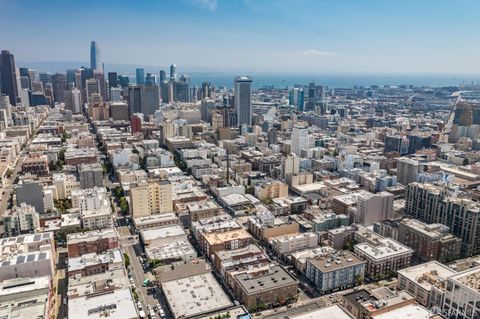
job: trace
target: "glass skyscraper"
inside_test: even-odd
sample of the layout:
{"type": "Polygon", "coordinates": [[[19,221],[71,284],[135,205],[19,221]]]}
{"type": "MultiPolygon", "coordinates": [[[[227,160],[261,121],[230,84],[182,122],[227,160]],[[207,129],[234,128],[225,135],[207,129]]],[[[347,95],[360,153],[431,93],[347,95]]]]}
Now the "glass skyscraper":
{"type": "Polygon", "coordinates": [[[235,77],[234,83],[235,95],[235,107],[238,119],[238,126],[241,126],[243,124],[251,125],[252,119],[252,114],[251,91],[251,87],[252,81],[250,77],[245,76],[235,77]]]}
{"type": "Polygon", "coordinates": [[[103,72],[103,68],[101,60],[101,56],[100,47],[99,47],[97,42],[95,41],[91,41],[90,54],[90,65],[91,69],[103,72]]]}
{"type": "Polygon", "coordinates": [[[145,83],[145,72],[143,68],[137,68],[136,71],[136,84],[139,85],[144,85],[145,83]]]}

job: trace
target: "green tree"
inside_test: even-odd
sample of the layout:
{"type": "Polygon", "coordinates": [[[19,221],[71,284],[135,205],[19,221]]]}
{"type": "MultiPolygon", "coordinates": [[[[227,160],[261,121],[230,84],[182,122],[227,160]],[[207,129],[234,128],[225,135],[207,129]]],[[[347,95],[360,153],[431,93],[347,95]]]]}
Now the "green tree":
{"type": "Polygon", "coordinates": [[[6,177],[9,178],[14,174],[12,173],[14,173],[12,169],[8,168],[10,169],[7,169],[6,173],[6,177]]]}
{"type": "Polygon", "coordinates": [[[154,268],[153,269],[161,266],[164,265],[161,261],[157,259],[154,259],[149,261],[150,268],[154,268]]]}
{"type": "Polygon", "coordinates": [[[124,253],[123,256],[124,256],[124,260],[125,268],[128,268],[130,264],[130,258],[128,254],[124,253]]]}
{"type": "Polygon", "coordinates": [[[129,208],[128,203],[125,197],[123,196],[122,196],[119,201],[120,205],[121,212],[124,214],[128,213],[129,212],[129,208]]]}

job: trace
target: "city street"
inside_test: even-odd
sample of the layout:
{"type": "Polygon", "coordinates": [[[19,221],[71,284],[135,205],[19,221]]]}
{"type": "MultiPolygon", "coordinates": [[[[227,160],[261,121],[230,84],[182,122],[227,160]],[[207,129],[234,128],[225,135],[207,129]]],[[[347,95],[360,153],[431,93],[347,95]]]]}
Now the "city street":
{"type": "MultiPolygon", "coordinates": [[[[160,303],[166,314],[165,318],[170,318],[167,314],[167,308],[164,301],[160,302],[160,292],[159,294],[160,289],[156,286],[150,287],[143,287],[143,282],[146,278],[152,281],[156,279],[150,271],[145,272],[140,261],[140,257],[143,251],[142,246],[139,241],[137,235],[132,235],[125,221],[125,218],[117,218],[118,227],[117,227],[123,252],[127,254],[130,258],[129,272],[134,281],[135,289],[137,293],[144,312],[148,315],[147,305],[151,305],[152,309],[154,305],[160,303]]],[[[160,317],[157,311],[158,319],[160,317]]]]}

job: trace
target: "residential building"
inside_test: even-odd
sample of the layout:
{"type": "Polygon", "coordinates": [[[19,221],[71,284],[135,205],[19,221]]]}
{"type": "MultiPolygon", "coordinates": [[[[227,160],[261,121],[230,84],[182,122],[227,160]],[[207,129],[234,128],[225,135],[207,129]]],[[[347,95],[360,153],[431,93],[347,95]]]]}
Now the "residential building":
{"type": "Polygon", "coordinates": [[[447,279],[456,274],[455,270],[437,261],[431,261],[429,262],[403,269],[398,271],[398,281],[397,286],[402,290],[406,291],[415,297],[416,301],[420,304],[430,309],[433,307],[443,307],[443,296],[436,301],[434,297],[436,291],[446,285],[447,279]]]}
{"type": "Polygon", "coordinates": [[[129,194],[131,201],[131,212],[134,217],[156,214],[173,211],[172,190],[172,184],[166,180],[154,179],[148,179],[148,180],[135,183],[130,186],[129,194]]]}
{"type": "Polygon", "coordinates": [[[269,307],[277,305],[283,305],[295,302],[298,298],[298,281],[291,276],[287,271],[278,265],[271,264],[264,267],[254,269],[234,275],[234,285],[233,290],[236,297],[249,311],[254,312],[259,308],[265,307],[269,307]]]}
{"type": "Polygon", "coordinates": [[[113,228],[109,229],[95,230],[79,233],[73,233],[67,235],[67,248],[69,257],[79,257],[83,255],[93,253],[100,254],[108,250],[111,250],[119,247],[119,237],[117,231],[113,228]]]}
{"type": "Polygon", "coordinates": [[[310,248],[317,247],[319,242],[318,233],[307,232],[306,233],[290,234],[278,237],[275,237],[269,240],[271,246],[274,252],[280,255],[284,255],[300,250],[310,248]]]}
{"type": "Polygon", "coordinates": [[[21,203],[20,206],[15,206],[11,209],[6,209],[2,216],[3,218],[3,230],[6,237],[11,237],[30,233],[34,233],[39,225],[38,214],[33,206],[28,205],[25,203],[21,203]]]}
{"type": "Polygon", "coordinates": [[[383,238],[373,242],[365,242],[354,245],[354,253],[366,262],[365,273],[371,278],[389,277],[399,270],[408,267],[410,264],[413,253],[413,250],[389,238],[383,238]]]}
{"type": "Polygon", "coordinates": [[[414,219],[404,219],[399,223],[398,232],[398,241],[414,250],[414,257],[422,261],[430,261],[437,260],[441,262],[449,262],[460,258],[461,248],[462,243],[460,238],[459,238],[449,233],[449,227],[441,224],[427,224],[414,219]]]}
{"type": "Polygon", "coordinates": [[[340,290],[352,287],[363,282],[365,271],[365,262],[355,255],[348,251],[334,251],[329,253],[311,258],[307,258],[306,261],[305,276],[323,293],[340,290]]]}

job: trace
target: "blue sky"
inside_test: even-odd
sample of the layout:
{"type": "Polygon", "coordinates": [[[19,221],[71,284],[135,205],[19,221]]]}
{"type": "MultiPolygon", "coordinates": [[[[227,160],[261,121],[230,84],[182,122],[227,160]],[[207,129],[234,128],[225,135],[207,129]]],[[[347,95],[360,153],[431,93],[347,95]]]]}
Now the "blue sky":
{"type": "Polygon", "coordinates": [[[105,63],[162,66],[174,63],[180,66],[193,66],[208,67],[214,70],[240,70],[274,72],[349,73],[405,73],[480,74],[480,1],[472,0],[283,0],[130,0],[0,0],[0,49],[9,49],[19,61],[29,62],[46,61],[88,61],[90,40],[96,39],[102,50],[102,58],[105,63]]]}

